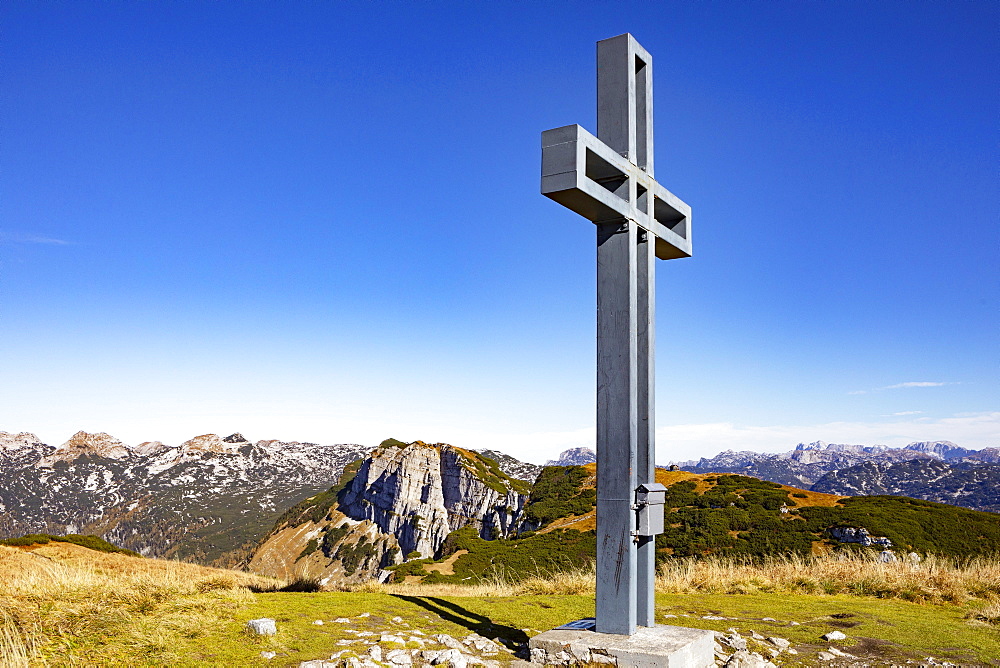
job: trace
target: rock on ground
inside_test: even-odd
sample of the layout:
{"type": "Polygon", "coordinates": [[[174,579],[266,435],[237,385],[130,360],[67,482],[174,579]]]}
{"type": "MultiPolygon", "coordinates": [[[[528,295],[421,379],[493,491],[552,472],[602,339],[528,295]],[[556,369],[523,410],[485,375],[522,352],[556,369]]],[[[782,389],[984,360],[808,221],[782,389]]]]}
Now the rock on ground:
{"type": "Polygon", "coordinates": [[[265,618],[258,618],[260,619],[249,620],[247,623],[247,628],[253,633],[260,635],[276,635],[277,631],[275,619],[265,618]]]}

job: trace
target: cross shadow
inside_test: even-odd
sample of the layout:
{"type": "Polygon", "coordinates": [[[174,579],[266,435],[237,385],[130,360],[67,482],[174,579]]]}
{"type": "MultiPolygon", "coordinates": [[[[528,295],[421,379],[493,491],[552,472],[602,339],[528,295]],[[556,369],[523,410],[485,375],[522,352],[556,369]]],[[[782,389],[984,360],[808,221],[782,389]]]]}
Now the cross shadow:
{"type": "Polygon", "coordinates": [[[520,629],[505,625],[496,624],[488,617],[474,613],[454,603],[435,597],[423,597],[394,594],[393,596],[402,600],[419,606],[446,620],[468,629],[486,638],[503,641],[508,645],[525,646],[530,638],[520,629]]]}

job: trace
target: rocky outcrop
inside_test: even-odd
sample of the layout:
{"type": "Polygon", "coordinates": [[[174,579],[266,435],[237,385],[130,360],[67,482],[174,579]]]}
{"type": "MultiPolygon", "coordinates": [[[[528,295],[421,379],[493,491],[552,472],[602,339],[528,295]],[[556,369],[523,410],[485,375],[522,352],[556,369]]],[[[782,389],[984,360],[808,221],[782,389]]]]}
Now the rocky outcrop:
{"type": "Polygon", "coordinates": [[[286,577],[288,572],[308,572],[329,582],[383,577],[382,569],[406,559],[436,557],[452,531],[471,526],[485,540],[510,536],[517,530],[530,486],[505,474],[496,462],[478,453],[443,444],[416,443],[383,445],[346,474],[338,487],[292,509],[255,551],[248,567],[256,571],[286,577]]]}
{"type": "Polygon", "coordinates": [[[878,546],[884,548],[890,548],[893,542],[887,537],[871,536],[865,527],[831,527],[829,531],[830,536],[839,542],[859,544],[864,547],[878,546]]]}
{"type": "Polygon", "coordinates": [[[338,505],[340,512],[357,521],[369,520],[383,532],[394,535],[405,555],[416,551],[422,557],[434,556],[450,532],[469,525],[474,526],[482,537],[490,539],[510,535],[527,498],[496,475],[487,476],[488,469],[474,465],[482,460],[473,453],[445,445],[426,445],[418,441],[403,448],[395,447],[381,448],[363,463],[357,474],[343,492],[338,505]]]}

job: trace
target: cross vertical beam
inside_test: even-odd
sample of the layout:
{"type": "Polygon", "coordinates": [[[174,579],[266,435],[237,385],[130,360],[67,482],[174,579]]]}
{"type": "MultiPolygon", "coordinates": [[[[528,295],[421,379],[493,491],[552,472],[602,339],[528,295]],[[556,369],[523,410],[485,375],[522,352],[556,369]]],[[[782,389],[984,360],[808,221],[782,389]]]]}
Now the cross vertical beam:
{"type": "Polygon", "coordinates": [[[632,635],[637,625],[636,590],[637,552],[632,533],[635,525],[634,492],[637,486],[638,408],[637,322],[635,305],[637,294],[637,226],[633,221],[622,220],[597,225],[597,471],[597,552],[596,615],[598,632],[632,635]]]}
{"type": "MultiPolygon", "coordinates": [[[[632,537],[635,524],[635,491],[639,484],[654,481],[654,443],[651,423],[653,390],[651,333],[653,328],[652,294],[654,284],[653,239],[633,221],[622,218],[620,222],[598,225],[598,357],[597,432],[598,479],[597,510],[597,632],[633,635],[637,625],[655,625],[652,592],[656,547],[652,537],[632,537]],[[629,259],[610,261],[601,241],[602,229],[616,226],[629,236],[629,259]],[[614,310],[627,310],[631,336],[627,341],[604,322],[614,310]],[[602,294],[618,278],[611,275],[627,272],[630,284],[629,294],[602,294]],[[624,526],[629,529],[622,544],[619,537],[624,526]],[[617,383],[609,381],[616,373],[622,377],[617,383]],[[627,428],[623,418],[629,417],[627,428]]],[[[597,42],[597,104],[598,140],[652,177],[652,57],[628,34],[597,42]]],[[[650,196],[634,178],[626,182],[629,200],[643,213],[648,213],[650,196]]]]}
{"type": "Polygon", "coordinates": [[[662,532],[664,487],[655,483],[654,355],[655,343],[655,260],[691,256],[690,207],[653,179],[652,58],[628,33],[598,43],[598,137],[575,124],[542,132],[542,193],[592,221],[597,227],[597,558],[596,631],[632,636],[638,626],[655,626],[653,591],[655,568],[655,534],[662,532]]]}

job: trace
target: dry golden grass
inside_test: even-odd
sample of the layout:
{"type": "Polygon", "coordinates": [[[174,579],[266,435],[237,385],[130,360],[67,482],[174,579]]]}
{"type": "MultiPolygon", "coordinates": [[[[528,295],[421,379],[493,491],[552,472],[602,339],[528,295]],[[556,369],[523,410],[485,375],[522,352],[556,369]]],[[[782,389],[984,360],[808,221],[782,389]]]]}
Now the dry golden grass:
{"type": "Polygon", "coordinates": [[[875,552],[839,553],[807,557],[795,556],[775,557],[756,562],[724,557],[670,561],[664,564],[657,579],[657,591],[668,593],[702,592],[709,593],[767,593],[844,594],[900,599],[917,602],[963,603],[972,598],[990,601],[1000,600],[1000,560],[979,558],[961,562],[951,559],[931,556],[916,565],[906,562],[882,563],[875,552]]]}
{"type": "MultiPolygon", "coordinates": [[[[0,666],[57,665],[113,665],[123,657],[160,664],[183,660],[171,654],[184,642],[218,632],[235,611],[255,603],[250,589],[273,590],[286,583],[246,573],[208,568],[190,564],[101,553],[67,543],[52,543],[29,550],[0,546],[0,666]]],[[[655,586],[660,594],[840,594],[966,605],[970,624],[1000,624],[1000,560],[978,559],[963,562],[931,557],[918,564],[880,562],[875,552],[773,558],[758,562],[720,557],[670,560],[661,569],[655,586]]],[[[349,588],[355,592],[428,596],[507,597],[522,595],[591,595],[596,574],[592,565],[572,572],[542,573],[517,581],[501,575],[477,584],[361,584],[349,588]]]]}
{"type": "Polygon", "coordinates": [[[583,532],[586,531],[591,531],[596,529],[596,509],[579,516],[570,516],[558,519],[537,532],[543,534],[559,529],[572,529],[583,532]]]}
{"type": "Polygon", "coordinates": [[[972,619],[996,626],[1000,625],[1000,603],[994,602],[972,611],[965,618],[972,619]]]}
{"type": "Polygon", "coordinates": [[[98,552],[67,543],[53,543],[28,549],[0,546],[0,666],[25,666],[58,656],[60,664],[75,661],[72,638],[115,636],[139,651],[160,652],[160,656],[173,637],[197,637],[218,622],[217,609],[242,605],[253,599],[248,587],[274,588],[275,580],[247,573],[202,567],[197,565],[98,552]]]}
{"type": "MultiPolygon", "coordinates": [[[[1000,603],[1000,560],[980,558],[960,563],[946,558],[930,557],[919,563],[881,563],[876,552],[828,554],[810,557],[788,556],[755,561],[722,557],[711,557],[671,560],[662,565],[656,581],[656,591],[662,593],[751,594],[755,593],[840,594],[899,599],[916,602],[953,603],[961,604],[975,598],[995,606],[983,608],[982,615],[991,619],[1000,616],[995,609],[1000,603]]],[[[470,585],[456,584],[392,584],[366,583],[352,587],[352,591],[399,594],[418,592],[422,595],[441,596],[511,596],[523,594],[554,595],[593,594],[596,571],[592,566],[568,572],[541,573],[515,582],[501,577],[470,585]]]]}

